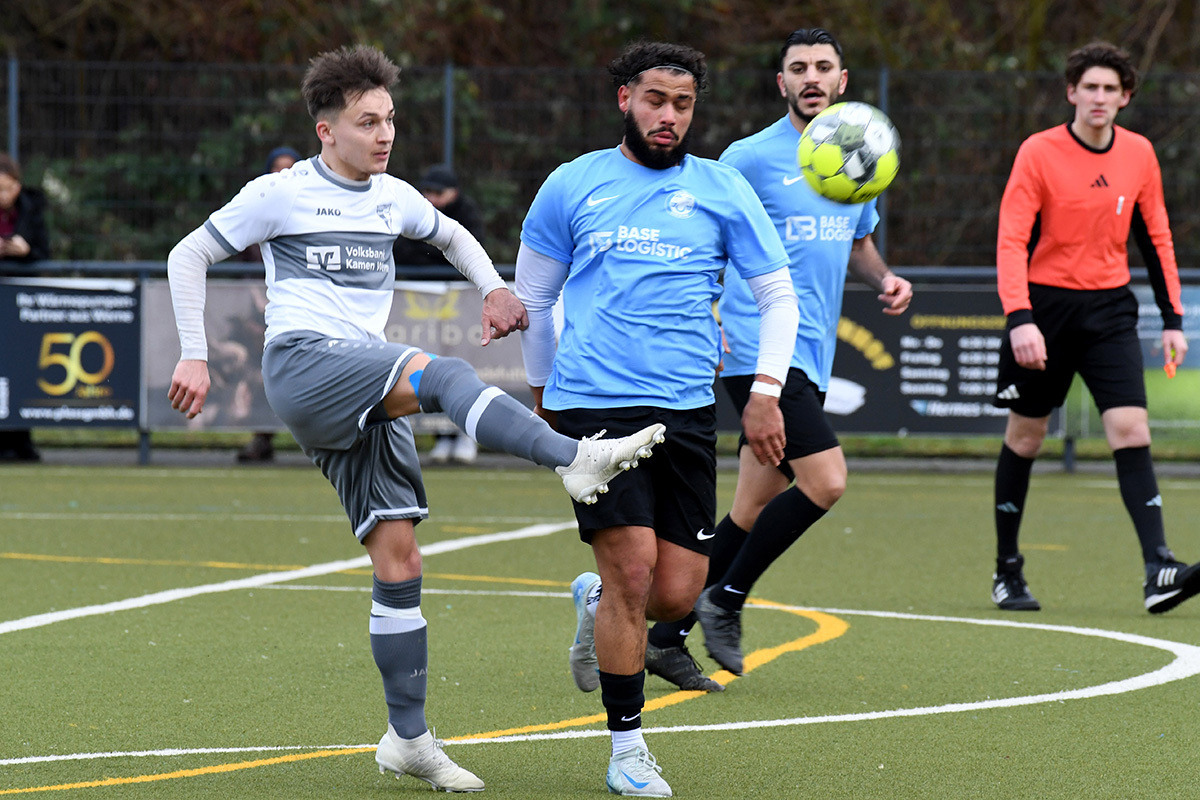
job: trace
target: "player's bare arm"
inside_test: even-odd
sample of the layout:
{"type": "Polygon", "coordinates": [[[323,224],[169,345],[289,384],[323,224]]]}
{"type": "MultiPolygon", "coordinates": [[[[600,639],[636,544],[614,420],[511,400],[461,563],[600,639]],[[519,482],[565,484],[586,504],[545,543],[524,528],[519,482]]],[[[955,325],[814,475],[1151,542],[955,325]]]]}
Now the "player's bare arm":
{"type": "Polygon", "coordinates": [[[1047,355],[1044,337],[1040,330],[1035,323],[1025,323],[1014,327],[1009,331],[1010,341],[1015,359],[1019,365],[1027,369],[1042,370],[1046,368],[1047,355]]]}
{"type": "Polygon", "coordinates": [[[913,294],[911,283],[891,272],[882,258],[874,244],[872,236],[868,235],[857,240],[852,244],[848,264],[849,273],[867,285],[880,291],[878,298],[884,307],[883,312],[890,315],[900,315],[906,311],[911,302],[913,294]]]}

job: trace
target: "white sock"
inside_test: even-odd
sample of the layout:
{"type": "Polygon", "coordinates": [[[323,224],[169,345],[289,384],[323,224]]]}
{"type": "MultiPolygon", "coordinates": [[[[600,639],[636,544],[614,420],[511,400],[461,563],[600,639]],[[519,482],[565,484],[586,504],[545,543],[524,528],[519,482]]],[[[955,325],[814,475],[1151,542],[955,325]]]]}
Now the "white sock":
{"type": "Polygon", "coordinates": [[[612,742],[612,756],[625,752],[636,747],[648,750],[640,727],[636,729],[625,731],[610,731],[612,742]]]}

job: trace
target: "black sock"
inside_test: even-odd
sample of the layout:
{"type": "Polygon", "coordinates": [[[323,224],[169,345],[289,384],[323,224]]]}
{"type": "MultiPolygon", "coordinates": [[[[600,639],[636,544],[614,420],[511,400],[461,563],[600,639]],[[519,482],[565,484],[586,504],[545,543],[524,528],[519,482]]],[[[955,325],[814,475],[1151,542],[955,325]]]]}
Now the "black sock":
{"type": "Polygon", "coordinates": [[[601,699],[607,713],[609,730],[616,731],[634,730],[641,727],[641,712],[644,705],[644,670],[632,675],[620,675],[599,671],[601,699]]]}
{"type": "Polygon", "coordinates": [[[1149,446],[1117,449],[1113,453],[1121,496],[1132,520],[1141,545],[1144,561],[1148,563],[1161,560],[1159,549],[1167,550],[1166,546],[1162,512],[1162,500],[1158,490],[1149,446]]]}
{"type": "Polygon", "coordinates": [[[649,630],[647,640],[649,645],[662,649],[682,646],[696,623],[696,617],[693,611],[678,621],[661,621],[654,624],[649,630]]]}
{"type": "Polygon", "coordinates": [[[1003,561],[1019,555],[1018,536],[1029,485],[1031,471],[1034,460],[1020,456],[1004,444],[1001,449],[996,468],[994,487],[994,512],[997,537],[997,557],[1003,561]]]}
{"type": "Polygon", "coordinates": [[[773,498],[762,510],[734,560],[709,596],[714,603],[728,610],[740,610],[752,586],[773,562],[780,556],[813,524],[825,514],[826,510],[816,505],[796,487],[791,487],[773,498]]]}
{"type": "MultiPolygon", "coordinates": [[[[736,556],[749,533],[738,527],[727,514],[714,528],[713,550],[710,556],[709,568],[705,583],[706,588],[721,579],[729,565],[736,556]]],[[[683,646],[688,635],[696,622],[695,613],[689,613],[685,618],[671,622],[659,622],[652,626],[648,634],[648,643],[661,649],[683,646]]]]}
{"type": "Polygon", "coordinates": [[[730,516],[726,515],[714,529],[714,544],[710,556],[708,573],[705,582],[706,587],[713,585],[722,579],[730,566],[738,555],[750,533],[733,522],[730,516]]]}

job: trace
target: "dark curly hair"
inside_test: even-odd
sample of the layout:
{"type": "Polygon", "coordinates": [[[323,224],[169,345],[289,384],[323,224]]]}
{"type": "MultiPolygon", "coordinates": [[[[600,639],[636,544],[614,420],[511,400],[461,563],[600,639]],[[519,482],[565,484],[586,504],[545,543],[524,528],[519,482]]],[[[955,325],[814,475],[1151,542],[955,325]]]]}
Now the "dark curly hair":
{"type": "Polygon", "coordinates": [[[1139,87],[1139,77],[1129,52],[1109,42],[1096,41],[1079,48],[1069,54],[1064,73],[1068,85],[1073,86],[1077,85],[1086,71],[1090,68],[1096,66],[1109,68],[1117,72],[1123,89],[1134,95],[1139,87]]]}
{"type": "Polygon", "coordinates": [[[366,44],[322,53],[312,59],[302,81],[301,92],[311,117],[315,120],[343,111],[351,101],[368,91],[378,88],[390,89],[398,80],[400,69],[383,52],[366,44]]]}
{"type": "Polygon", "coordinates": [[[642,73],[648,70],[663,67],[681,70],[690,73],[695,81],[697,94],[703,93],[707,86],[707,66],[704,54],[688,46],[672,43],[640,41],[627,46],[623,52],[607,66],[615,88],[638,82],[642,73]]]}

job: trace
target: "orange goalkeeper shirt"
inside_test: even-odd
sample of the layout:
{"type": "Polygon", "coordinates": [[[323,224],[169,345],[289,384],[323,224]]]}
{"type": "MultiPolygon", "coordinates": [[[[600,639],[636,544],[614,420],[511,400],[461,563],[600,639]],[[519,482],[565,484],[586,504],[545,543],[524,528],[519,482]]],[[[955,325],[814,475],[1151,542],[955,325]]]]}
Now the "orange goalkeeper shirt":
{"type": "Polygon", "coordinates": [[[1082,143],[1065,124],[1030,136],[1020,147],[1001,202],[997,254],[998,286],[1003,308],[1012,325],[1031,321],[1029,283],[1079,290],[1111,289],[1130,283],[1127,244],[1131,231],[1146,262],[1150,282],[1166,328],[1182,328],[1180,285],[1163,193],[1160,168],[1152,145],[1145,137],[1116,125],[1110,147],[1099,152],[1082,143]]]}

